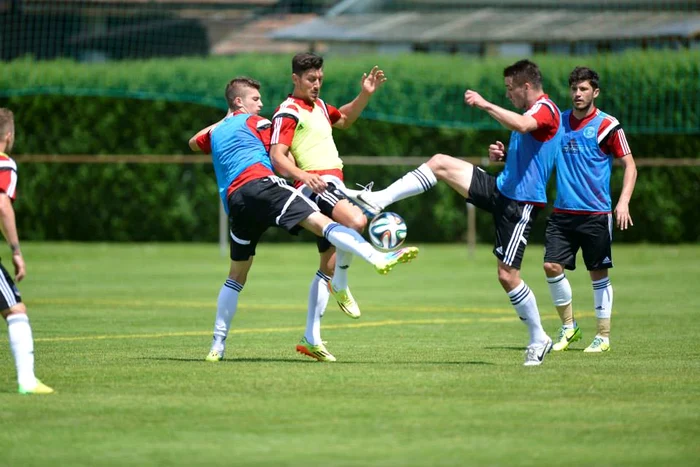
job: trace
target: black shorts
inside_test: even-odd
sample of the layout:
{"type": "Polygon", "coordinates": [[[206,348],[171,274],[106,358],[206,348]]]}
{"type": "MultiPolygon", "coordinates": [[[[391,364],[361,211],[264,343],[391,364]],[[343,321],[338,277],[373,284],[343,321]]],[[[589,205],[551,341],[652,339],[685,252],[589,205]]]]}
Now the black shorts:
{"type": "Polygon", "coordinates": [[[485,172],[480,167],[475,167],[467,201],[472,204],[491,213],[493,217],[496,233],[496,239],[493,251],[494,255],[505,264],[516,269],[520,269],[531,228],[541,208],[530,203],[515,201],[501,194],[496,185],[496,177],[485,172]]]}
{"type": "Polygon", "coordinates": [[[545,247],[544,262],[563,264],[566,269],[574,270],[576,266],[576,256],[579,248],[582,250],[584,261],[589,271],[613,268],[611,249],[612,239],[612,214],[596,214],[584,215],[561,213],[555,212],[548,218],[545,233],[545,247]]]}
{"type": "Polygon", "coordinates": [[[297,234],[301,228],[298,224],[318,210],[317,206],[304,196],[301,191],[288,185],[286,181],[275,176],[269,176],[264,178],[250,181],[232,193],[228,200],[230,235],[230,258],[235,261],[244,261],[255,255],[255,248],[262,234],[271,226],[277,226],[285,229],[292,234],[297,234]]]}
{"type": "Polygon", "coordinates": [[[15,284],[11,276],[1,263],[0,266],[0,310],[6,310],[17,304],[22,302],[20,293],[15,284]]]}
{"type": "MultiPolygon", "coordinates": [[[[338,202],[347,198],[345,194],[341,190],[338,184],[342,185],[342,183],[336,176],[322,176],[327,183],[327,188],[323,193],[317,194],[304,185],[300,188],[305,195],[315,203],[323,214],[332,219],[333,217],[333,210],[338,202]]],[[[317,245],[319,253],[327,251],[332,247],[331,243],[324,237],[317,237],[317,245]]]]}

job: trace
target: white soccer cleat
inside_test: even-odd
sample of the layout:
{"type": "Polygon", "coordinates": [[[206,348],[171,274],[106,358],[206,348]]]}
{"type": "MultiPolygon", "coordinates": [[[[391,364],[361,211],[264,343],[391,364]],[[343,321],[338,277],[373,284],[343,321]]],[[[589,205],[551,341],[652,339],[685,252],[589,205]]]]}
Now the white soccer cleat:
{"type": "Polygon", "coordinates": [[[541,365],[546,355],[551,351],[553,343],[551,339],[548,337],[546,342],[541,344],[531,344],[526,348],[525,355],[525,359],[524,366],[537,366],[541,365]]]}
{"type": "Polygon", "coordinates": [[[363,212],[367,218],[372,219],[380,213],[384,209],[372,199],[372,192],[373,182],[371,182],[365,186],[360,185],[364,189],[360,190],[348,190],[344,192],[349,201],[359,207],[363,212]]]}

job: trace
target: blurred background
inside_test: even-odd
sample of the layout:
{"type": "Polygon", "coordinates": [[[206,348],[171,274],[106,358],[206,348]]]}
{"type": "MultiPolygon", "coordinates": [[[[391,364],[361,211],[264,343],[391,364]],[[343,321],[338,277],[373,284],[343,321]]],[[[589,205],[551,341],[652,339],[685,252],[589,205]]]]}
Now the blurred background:
{"type": "MultiPolygon", "coordinates": [[[[339,107],[357,95],[361,74],[378,64],[389,78],[351,130],[333,132],[344,161],[348,186],[371,181],[381,188],[437,151],[487,164],[487,145],[497,139],[507,141],[509,135],[484,113],[466,107],[461,99],[466,87],[507,108],[501,70],[522,57],[536,61],[542,69],[545,89],[563,110],[569,107],[567,76],[577,64],[592,67],[602,76],[598,106],[621,121],[640,170],[631,208],[635,228],[616,235],[616,241],[667,243],[700,241],[700,225],[694,221],[700,185],[700,3],[689,0],[557,0],[125,0],[0,0],[0,105],[15,111],[17,137],[14,155],[19,164],[18,221],[21,237],[28,240],[112,241],[182,241],[215,242],[219,237],[218,196],[209,157],[192,155],[186,143],[191,135],[225,115],[224,87],[233,77],[245,74],[261,81],[266,116],[291,92],[291,58],[296,52],[313,51],[326,57],[323,99],[339,107]]],[[[440,185],[425,195],[399,203],[393,209],[407,220],[411,242],[454,242],[466,239],[467,215],[462,198],[440,185]]],[[[493,241],[490,216],[476,215],[476,239],[485,242],[493,241]]],[[[614,199],[620,193],[622,169],[618,167],[613,176],[614,199]]],[[[540,216],[532,239],[541,244],[545,215],[540,216]]],[[[267,240],[290,240],[284,233],[270,231],[267,240]]]]}

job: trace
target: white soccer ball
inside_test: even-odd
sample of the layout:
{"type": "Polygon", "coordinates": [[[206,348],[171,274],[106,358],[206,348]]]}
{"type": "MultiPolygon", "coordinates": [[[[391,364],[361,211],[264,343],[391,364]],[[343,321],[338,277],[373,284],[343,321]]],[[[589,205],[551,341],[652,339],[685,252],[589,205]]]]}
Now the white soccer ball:
{"type": "Polygon", "coordinates": [[[382,212],[372,220],[369,226],[369,237],[372,244],[380,250],[389,251],[396,249],[402,245],[405,240],[407,233],[407,227],[403,218],[399,215],[393,212],[382,212]]]}

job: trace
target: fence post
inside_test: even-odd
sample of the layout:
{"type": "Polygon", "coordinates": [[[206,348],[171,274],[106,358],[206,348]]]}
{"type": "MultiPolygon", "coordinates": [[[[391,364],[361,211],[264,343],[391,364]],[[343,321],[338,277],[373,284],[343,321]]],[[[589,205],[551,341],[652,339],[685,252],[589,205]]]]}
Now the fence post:
{"type": "Polygon", "coordinates": [[[474,205],[470,203],[467,203],[467,236],[468,254],[469,258],[473,259],[475,255],[476,239],[476,209],[474,205]]]}

